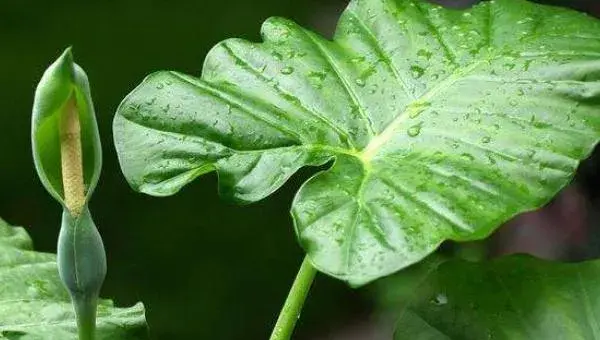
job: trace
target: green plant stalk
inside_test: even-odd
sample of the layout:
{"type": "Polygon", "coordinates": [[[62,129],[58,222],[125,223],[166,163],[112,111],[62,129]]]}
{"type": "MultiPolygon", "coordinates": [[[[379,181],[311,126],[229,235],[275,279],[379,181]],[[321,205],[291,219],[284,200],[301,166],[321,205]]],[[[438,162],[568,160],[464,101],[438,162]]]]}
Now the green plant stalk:
{"type": "MultiPolygon", "coordinates": [[[[83,174],[83,162],[81,142],[81,128],[74,93],[66,104],[62,113],[60,121],[61,165],[65,206],[66,206],[69,214],[75,219],[79,218],[85,206],[85,188],[83,174]]],[[[85,293],[75,293],[71,292],[71,296],[77,319],[79,340],[94,340],[95,336],[97,303],[97,296],[85,293]]]]}
{"type": "Polygon", "coordinates": [[[303,261],[278,318],[269,340],[286,340],[290,339],[298,319],[299,319],[302,308],[310,290],[313,281],[317,271],[306,256],[303,261]]]}
{"type": "Polygon", "coordinates": [[[77,317],[77,324],[78,328],[79,340],[94,340],[95,336],[96,322],[96,316],[97,296],[83,296],[83,295],[72,299],[75,310],[77,317]],[[95,306],[91,309],[90,306],[95,306]]]}

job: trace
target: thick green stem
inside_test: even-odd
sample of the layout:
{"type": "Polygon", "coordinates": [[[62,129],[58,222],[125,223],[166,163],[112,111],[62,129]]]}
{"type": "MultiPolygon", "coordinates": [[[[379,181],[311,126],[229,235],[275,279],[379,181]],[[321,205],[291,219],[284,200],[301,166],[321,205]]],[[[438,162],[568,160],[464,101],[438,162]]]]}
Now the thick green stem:
{"type": "Polygon", "coordinates": [[[270,338],[270,340],[288,340],[290,339],[297,321],[299,319],[301,311],[317,271],[316,270],[309,261],[308,256],[307,255],[304,259],[279,316],[270,338]]]}
{"type": "Polygon", "coordinates": [[[96,321],[97,301],[97,297],[93,296],[80,296],[76,297],[73,297],[72,301],[75,308],[77,318],[78,332],[79,336],[79,340],[94,340],[95,338],[96,321]]]}

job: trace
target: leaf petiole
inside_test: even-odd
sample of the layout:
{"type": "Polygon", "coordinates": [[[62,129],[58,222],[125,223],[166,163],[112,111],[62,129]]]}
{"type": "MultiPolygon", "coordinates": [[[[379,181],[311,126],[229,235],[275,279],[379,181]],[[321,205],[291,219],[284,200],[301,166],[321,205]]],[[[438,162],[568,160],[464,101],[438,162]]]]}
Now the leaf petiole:
{"type": "Polygon", "coordinates": [[[296,323],[300,316],[301,311],[308,294],[317,271],[306,256],[303,261],[281,311],[269,340],[289,340],[295,327],[296,323]]]}

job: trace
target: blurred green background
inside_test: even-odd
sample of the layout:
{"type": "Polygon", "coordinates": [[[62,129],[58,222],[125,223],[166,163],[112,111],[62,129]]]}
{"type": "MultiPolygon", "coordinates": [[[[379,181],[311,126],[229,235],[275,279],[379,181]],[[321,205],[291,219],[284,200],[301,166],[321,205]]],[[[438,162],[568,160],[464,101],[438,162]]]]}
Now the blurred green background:
{"type": "MultiPolygon", "coordinates": [[[[54,252],[58,233],[61,209],[42,188],[34,172],[30,148],[30,116],[34,90],[45,68],[68,46],[73,46],[76,61],[88,72],[104,149],[104,165],[101,180],[90,206],[103,237],[107,251],[109,272],[102,294],[124,307],[143,300],[147,308],[147,318],[153,339],[266,339],[287,293],[303,255],[296,242],[288,211],[294,192],[315,169],[305,169],[274,195],[261,202],[248,206],[238,206],[222,201],[217,195],[215,175],[204,176],[176,196],[159,199],[136,194],[130,189],[121,174],[112,142],[112,118],[121,99],[149,73],[161,69],[171,69],[199,75],[205,55],[214,44],[231,36],[258,40],[261,23],[269,16],[284,16],[329,35],[345,2],[341,0],[238,0],[216,1],[152,0],[59,1],[5,0],[0,3],[0,97],[2,101],[0,143],[2,154],[0,162],[0,215],[10,223],[27,227],[39,250],[54,252]]],[[[334,280],[319,274],[296,332],[296,339],[324,339],[335,330],[373,317],[373,308],[366,290],[353,290],[334,280]]]]}

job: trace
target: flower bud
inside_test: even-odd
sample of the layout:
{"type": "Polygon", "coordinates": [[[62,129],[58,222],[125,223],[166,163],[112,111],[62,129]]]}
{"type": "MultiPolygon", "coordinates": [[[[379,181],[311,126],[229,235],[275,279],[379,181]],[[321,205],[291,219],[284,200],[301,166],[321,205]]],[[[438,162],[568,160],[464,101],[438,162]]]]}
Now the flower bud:
{"type": "Polygon", "coordinates": [[[70,294],[77,317],[80,340],[92,340],[95,336],[96,314],[98,296],[106,274],[106,257],[101,237],[92,219],[87,204],[98,181],[101,165],[101,149],[99,135],[86,74],[73,60],[70,49],[67,49],[45,72],[37,88],[34,102],[32,124],[32,142],[34,163],[38,174],[45,188],[63,207],[63,214],[57,249],[59,275],[70,294]]]}

